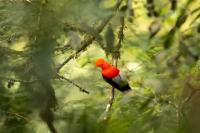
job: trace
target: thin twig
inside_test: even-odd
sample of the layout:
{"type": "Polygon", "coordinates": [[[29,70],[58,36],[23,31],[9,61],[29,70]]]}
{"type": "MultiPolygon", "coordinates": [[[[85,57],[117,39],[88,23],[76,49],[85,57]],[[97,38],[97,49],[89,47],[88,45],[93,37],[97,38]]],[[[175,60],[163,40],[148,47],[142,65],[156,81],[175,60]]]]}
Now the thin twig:
{"type": "Polygon", "coordinates": [[[191,11],[190,14],[193,14],[199,11],[200,10],[200,6],[196,8],[191,11]]]}
{"type": "Polygon", "coordinates": [[[200,14],[199,14],[190,22],[190,26],[194,24],[200,17],[200,14]]]}
{"type": "Polygon", "coordinates": [[[13,112],[5,112],[8,114],[14,115],[25,120],[26,122],[30,122],[30,120],[23,116],[17,113],[13,112]]]}
{"type": "MultiPolygon", "coordinates": [[[[9,81],[22,83],[25,84],[29,84],[34,83],[39,81],[39,79],[34,79],[36,80],[29,81],[18,79],[7,77],[0,77],[1,80],[5,80],[9,81]]],[[[89,94],[89,91],[88,91],[84,89],[80,86],[69,79],[65,77],[58,74],[52,78],[56,79],[54,78],[59,78],[67,81],[73,85],[80,89],[80,91],[84,92],[85,93],[89,94]]]]}
{"type": "Polygon", "coordinates": [[[71,80],[65,77],[58,74],[57,73],[57,77],[61,79],[65,80],[70,83],[77,87],[77,89],[78,87],[80,91],[85,93],[88,94],[89,94],[89,91],[88,91],[84,89],[80,86],[71,80]]]}
{"type": "Polygon", "coordinates": [[[55,52],[61,51],[62,53],[66,51],[67,50],[69,50],[71,46],[70,45],[70,41],[68,41],[64,46],[55,48],[54,51],[55,52]]]}
{"type": "Polygon", "coordinates": [[[0,77],[1,80],[6,80],[15,82],[26,83],[33,83],[39,81],[37,79],[35,80],[30,81],[18,79],[7,77],[0,77]]]}
{"type": "Polygon", "coordinates": [[[185,106],[192,98],[196,93],[196,92],[200,91],[200,89],[197,89],[193,88],[193,86],[189,83],[187,83],[187,84],[191,90],[191,91],[190,95],[186,98],[185,98],[183,102],[182,101],[181,109],[180,109],[182,113],[183,111],[185,106]]]}
{"type": "Polygon", "coordinates": [[[95,39],[95,37],[91,36],[86,36],[85,39],[84,38],[81,42],[82,47],[74,53],[69,56],[65,61],[62,61],[64,62],[60,64],[60,67],[59,65],[56,71],[59,72],[65,65],[67,63],[76,56],[82,51],[86,49],[88,45],[89,46],[95,39]]]}

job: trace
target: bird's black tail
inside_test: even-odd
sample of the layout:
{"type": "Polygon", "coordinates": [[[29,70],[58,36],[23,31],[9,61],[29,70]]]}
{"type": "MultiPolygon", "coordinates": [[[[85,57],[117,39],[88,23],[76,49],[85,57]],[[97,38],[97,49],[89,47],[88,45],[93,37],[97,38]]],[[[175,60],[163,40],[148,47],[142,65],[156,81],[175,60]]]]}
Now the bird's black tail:
{"type": "Polygon", "coordinates": [[[129,84],[126,84],[126,85],[120,88],[116,88],[122,92],[126,92],[131,90],[131,86],[130,88],[129,84]]]}

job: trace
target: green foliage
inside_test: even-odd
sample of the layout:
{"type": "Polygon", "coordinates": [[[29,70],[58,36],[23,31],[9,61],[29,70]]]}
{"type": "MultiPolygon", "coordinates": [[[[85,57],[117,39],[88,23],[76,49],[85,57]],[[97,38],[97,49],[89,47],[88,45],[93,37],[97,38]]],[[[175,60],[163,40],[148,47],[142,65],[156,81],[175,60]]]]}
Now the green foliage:
{"type": "Polygon", "coordinates": [[[111,0],[0,0],[0,37],[0,133],[42,133],[46,132],[57,133],[132,133],[199,133],[199,120],[200,107],[199,91],[200,63],[199,59],[200,53],[200,24],[199,19],[200,13],[198,0],[185,0],[181,1],[173,0],[144,0],[140,1],[130,0],[119,0],[115,1],[111,0]],[[104,58],[114,64],[117,62],[117,66],[123,71],[123,68],[128,69],[128,78],[132,91],[125,93],[115,92],[115,100],[111,101],[113,105],[110,111],[106,111],[106,107],[110,96],[110,86],[103,81],[100,71],[95,66],[95,60],[100,57],[104,58]]]}
{"type": "Polygon", "coordinates": [[[114,45],[115,37],[114,39],[115,35],[114,37],[114,32],[111,26],[108,26],[108,27],[105,34],[106,44],[106,52],[107,54],[112,53],[112,50],[114,49],[114,45]]]}

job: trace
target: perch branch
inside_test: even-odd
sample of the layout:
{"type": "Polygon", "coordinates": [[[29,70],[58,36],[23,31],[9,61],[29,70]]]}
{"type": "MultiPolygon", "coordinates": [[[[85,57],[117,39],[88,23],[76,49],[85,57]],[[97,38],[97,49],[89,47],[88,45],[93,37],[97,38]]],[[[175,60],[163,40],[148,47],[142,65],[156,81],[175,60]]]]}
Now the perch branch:
{"type": "Polygon", "coordinates": [[[114,100],[115,96],[115,89],[116,88],[112,87],[109,99],[108,103],[106,107],[106,114],[104,118],[104,120],[107,120],[108,119],[108,115],[111,110],[114,100]]]}
{"type": "MultiPolygon", "coordinates": [[[[125,22],[124,17],[121,17],[121,21],[120,19],[121,24],[120,31],[119,29],[118,36],[118,42],[115,49],[113,54],[112,57],[112,64],[117,67],[118,61],[118,60],[120,57],[120,53],[119,49],[120,51],[122,41],[124,36],[124,32],[125,22]]],[[[115,88],[113,87],[112,87],[109,101],[106,108],[106,117],[103,119],[107,119],[107,116],[111,109],[114,101],[115,92],[115,88]]]]}
{"type": "MultiPolygon", "coordinates": [[[[107,120],[108,116],[108,114],[110,111],[112,107],[114,101],[115,93],[115,89],[116,88],[112,87],[109,100],[107,105],[106,108],[106,117],[105,115],[104,120],[107,120]]],[[[115,66],[117,66],[117,58],[113,58],[112,60],[112,64],[115,66]]]]}
{"type": "Polygon", "coordinates": [[[114,101],[115,90],[113,86],[111,90],[110,98],[106,107],[106,113],[108,113],[110,111],[114,101]]]}

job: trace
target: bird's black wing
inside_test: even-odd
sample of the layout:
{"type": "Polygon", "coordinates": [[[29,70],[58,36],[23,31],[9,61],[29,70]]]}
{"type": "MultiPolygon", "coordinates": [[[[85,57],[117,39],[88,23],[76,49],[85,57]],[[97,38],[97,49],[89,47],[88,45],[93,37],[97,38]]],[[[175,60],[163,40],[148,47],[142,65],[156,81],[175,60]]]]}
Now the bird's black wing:
{"type": "Polygon", "coordinates": [[[103,75],[104,80],[115,88],[122,92],[124,92],[132,89],[130,87],[128,83],[129,82],[124,82],[123,80],[121,80],[121,77],[116,77],[112,79],[108,78],[107,78],[104,76],[103,75]],[[120,82],[123,82],[125,83],[121,83],[120,85],[120,82]]]}

